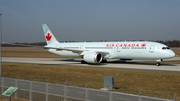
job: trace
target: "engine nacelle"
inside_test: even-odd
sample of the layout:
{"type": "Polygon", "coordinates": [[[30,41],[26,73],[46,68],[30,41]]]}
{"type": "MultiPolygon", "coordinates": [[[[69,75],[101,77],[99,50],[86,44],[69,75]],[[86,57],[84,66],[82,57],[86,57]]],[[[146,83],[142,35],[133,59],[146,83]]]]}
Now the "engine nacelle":
{"type": "Polygon", "coordinates": [[[102,60],[102,55],[100,53],[96,52],[89,52],[91,53],[86,53],[83,58],[84,58],[84,62],[85,61],[88,63],[100,63],[102,60]]]}

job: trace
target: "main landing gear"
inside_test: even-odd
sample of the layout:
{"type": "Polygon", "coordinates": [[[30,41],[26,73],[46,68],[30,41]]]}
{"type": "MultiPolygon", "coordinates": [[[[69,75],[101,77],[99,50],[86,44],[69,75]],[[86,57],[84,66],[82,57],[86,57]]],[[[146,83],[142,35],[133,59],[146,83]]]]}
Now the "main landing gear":
{"type": "Polygon", "coordinates": [[[103,63],[107,63],[107,61],[108,60],[104,59],[100,62],[103,63]]]}
{"type": "Polygon", "coordinates": [[[156,65],[156,66],[160,66],[161,65],[160,62],[164,60],[160,59],[158,59],[156,65]]]}
{"type": "Polygon", "coordinates": [[[87,64],[87,61],[86,63],[83,59],[81,62],[81,64],[87,64]]]}

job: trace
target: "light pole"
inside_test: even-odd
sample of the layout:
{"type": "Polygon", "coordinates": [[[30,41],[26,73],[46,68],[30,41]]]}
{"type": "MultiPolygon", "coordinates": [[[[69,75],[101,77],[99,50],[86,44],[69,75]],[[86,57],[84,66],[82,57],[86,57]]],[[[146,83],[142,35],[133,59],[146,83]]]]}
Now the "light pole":
{"type": "Polygon", "coordinates": [[[0,12],[0,76],[2,76],[2,14],[0,12]]]}

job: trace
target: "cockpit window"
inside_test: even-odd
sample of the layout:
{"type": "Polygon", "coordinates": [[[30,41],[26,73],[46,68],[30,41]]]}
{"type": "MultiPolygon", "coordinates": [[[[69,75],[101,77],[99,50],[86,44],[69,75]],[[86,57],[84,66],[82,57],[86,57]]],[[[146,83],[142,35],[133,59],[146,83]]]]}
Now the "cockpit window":
{"type": "Polygon", "coordinates": [[[162,47],[163,50],[170,49],[169,47],[162,47]]]}

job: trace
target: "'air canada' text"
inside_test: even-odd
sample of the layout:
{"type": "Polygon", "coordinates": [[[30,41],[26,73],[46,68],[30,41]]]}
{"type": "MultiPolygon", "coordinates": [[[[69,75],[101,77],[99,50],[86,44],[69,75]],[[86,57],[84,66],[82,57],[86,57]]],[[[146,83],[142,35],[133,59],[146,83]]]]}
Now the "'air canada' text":
{"type": "Polygon", "coordinates": [[[107,44],[106,47],[146,47],[146,44],[144,43],[142,44],[107,44]]]}

